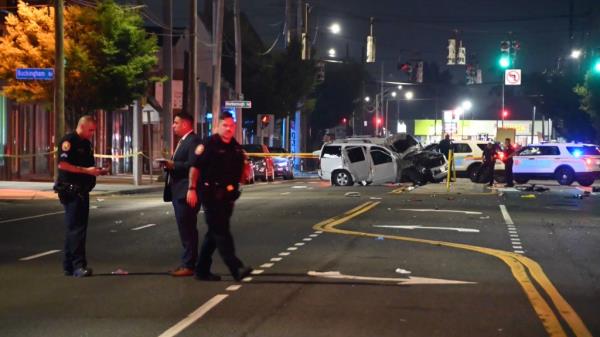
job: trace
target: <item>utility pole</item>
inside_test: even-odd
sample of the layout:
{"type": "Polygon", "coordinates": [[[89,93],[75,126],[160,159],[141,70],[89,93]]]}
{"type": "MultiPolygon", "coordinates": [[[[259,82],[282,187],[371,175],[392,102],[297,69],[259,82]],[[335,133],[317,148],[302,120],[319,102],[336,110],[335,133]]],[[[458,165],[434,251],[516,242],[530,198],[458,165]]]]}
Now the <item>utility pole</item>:
{"type": "Polygon", "coordinates": [[[133,115],[133,130],[132,135],[133,157],[133,182],[135,186],[141,185],[142,181],[142,157],[139,153],[142,148],[142,137],[143,121],[142,117],[143,97],[135,101],[132,109],[133,115]]]}
{"type": "Polygon", "coordinates": [[[291,28],[293,12],[292,4],[292,0],[286,0],[285,5],[285,30],[284,43],[286,48],[289,44],[291,40],[291,28]]]}
{"type": "Polygon", "coordinates": [[[188,105],[189,109],[188,113],[193,116],[194,122],[194,131],[198,133],[197,129],[199,117],[197,106],[198,85],[197,80],[198,76],[197,72],[198,68],[197,61],[197,25],[198,21],[197,6],[197,0],[190,0],[190,27],[189,31],[190,35],[189,47],[190,51],[190,78],[188,88],[189,92],[188,99],[189,97],[188,105]]]}
{"type": "Polygon", "coordinates": [[[379,107],[381,108],[375,112],[377,113],[379,117],[377,117],[376,118],[376,136],[379,136],[379,126],[380,122],[379,118],[382,115],[380,109],[384,109],[383,108],[384,90],[384,63],[382,60],[381,67],[381,73],[380,94],[380,102],[379,107]]]}
{"type": "Polygon", "coordinates": [[[170,155],[173,151],[173,131],[171,125],[173,120],[172,105],[173,54],[172,44],[173,34],[173,29],[172,10],[173,0],[163,0],[163,9],[164,21],[167,28],[163,29],[164,35],[163,42],[163,62],[164,74],[167,78],[163,85],[163,132],[164,152],[170,155]]]}
{"type": "MultiPolygon", "coordinates": [[[[64,0],[55,0],[55,71],[54,94],[54,115],[55,119],[53,143],[55,149],[57,149],[59,140],[63,135],[65,131],[65,108],[64,104],[65,94],[64,48],[64,0]]],[[[58,178],[58,158],[56,153],[55,155],[56,160],[55,161],[54,178],[58,178]]]]}
{"type": "Polygon", "coordinates": [[[535,128],[536,114],[536,105],[533,106],[532,117],[531,135],[531,143],[534,143],[535,128]]]}
{"type": "MultiPolygon", "coordinates": [[[[237,99],[242,99],[242,48],[240,20],[240,15],[239,0],[234,0],[234,23],[235,45],[235,91],[237,99]]],[[[235,137],[240,144],[244,142],[242,134],[243,130],[243,122],[242,109],[238,107],[236,110],[236,117],[237,125],[235,137]]]]}
{"type": "Polygon", "coordinates": [[[221,76],[222,54],[224,6],[224,0],[213,0],[213,77],[213,88],[212,113],[213,116],[212,121],[212,133],[215,133],[218,126],[219,116],[221,112],[221,76]]]}

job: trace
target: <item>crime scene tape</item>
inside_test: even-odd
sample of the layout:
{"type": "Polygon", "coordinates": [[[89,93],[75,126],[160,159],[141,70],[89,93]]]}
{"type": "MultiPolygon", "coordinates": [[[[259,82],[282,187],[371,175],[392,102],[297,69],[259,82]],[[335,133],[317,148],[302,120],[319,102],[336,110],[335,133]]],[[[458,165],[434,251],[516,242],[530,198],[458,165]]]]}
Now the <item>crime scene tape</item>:
{"type": "Polygon", "coordinates": [[[12,155],[8,154],[1,154],[0,152],[0,158],[29,158],[38,156],[49,155],[56,153],[58,152],[55,149],[54,151],[48,152],[39,153],[29,154],[12,155]]]}
{"type": "Polygon", "coordinates": [[[309,153],[246,153],[248,156],[253,157],[282,157],[301,158],[319,158],[319,156],[315,154],[309,153]]]}

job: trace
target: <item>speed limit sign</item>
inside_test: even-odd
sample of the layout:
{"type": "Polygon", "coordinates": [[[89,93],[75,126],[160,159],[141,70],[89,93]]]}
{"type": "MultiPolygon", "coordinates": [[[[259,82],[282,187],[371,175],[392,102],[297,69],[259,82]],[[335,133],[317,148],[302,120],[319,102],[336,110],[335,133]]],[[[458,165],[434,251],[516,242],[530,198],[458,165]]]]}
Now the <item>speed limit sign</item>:
{"type": "Polygon", "coordinates": [[[521,85],[521,69],[509,69],[505,71],[505,85],[521,85]]]}

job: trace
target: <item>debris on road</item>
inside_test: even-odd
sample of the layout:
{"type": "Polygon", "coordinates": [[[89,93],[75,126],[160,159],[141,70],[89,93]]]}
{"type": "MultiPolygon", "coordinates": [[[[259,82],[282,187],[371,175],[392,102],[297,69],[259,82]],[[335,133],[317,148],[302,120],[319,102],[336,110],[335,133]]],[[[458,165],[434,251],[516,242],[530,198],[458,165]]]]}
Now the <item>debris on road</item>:
{"type": "Polygon", "coordinates": [[[120,268],[119,268],[116,270],[111,272],[112,275],[128,275],[129,273],[129,272],[120,268]]]}
{"type": "Polygon", "coordinates": [[[410,275],[412,272],[411,271],[400,268],[398,268],[394,271],[397,273],[403,275],[410,275]]]}
{"type": "Polygon", "coordinates": [[[118,225],[123,223],[123,221],[121,220],[116,220],[115,223],[116,224],[118,225]]]}
{"type": "Polygon", "coordinates": [[[360,197],[360,193],[358,192],[347,192],[346,194],[345,192],[345,197],[360,197]]]}
{"type": "Polygon", "coordinates": [[[479,218],[483,220],[490,219],[490,216],[483,216],[479,218]]]}
{"type": "Polygon", "coordinates": [[[526,195],[521,195],[521,198],[530,199],[536,198],[536,195],[532,194],[524,194],[526,195]]]}
{"type": "Polygon", "coordinates": [[[102,202],[106,199],[100,198],[95,199],[99,202],[102,202]]]}
{"type": "Polygon", "coordinates": [[[375,239],[379,241],[383,241],[384,239],[384,237],[383,236],[379,236],[375,239]]]}

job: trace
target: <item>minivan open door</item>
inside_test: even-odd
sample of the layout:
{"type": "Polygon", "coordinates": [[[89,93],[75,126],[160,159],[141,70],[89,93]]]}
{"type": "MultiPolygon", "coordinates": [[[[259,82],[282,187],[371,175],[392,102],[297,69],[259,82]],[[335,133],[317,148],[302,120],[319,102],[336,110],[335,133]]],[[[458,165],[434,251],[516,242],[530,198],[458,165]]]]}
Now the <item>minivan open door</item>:
{"type": "Polygon", "coordinates": [[[344,161],[344,165],[352,175],[355,182],[366,181],[369,179],[370,173],[370,162],[367,158],[367,156],[365,148],[361,146],[348,146],[343,149],[344,161]]]}

